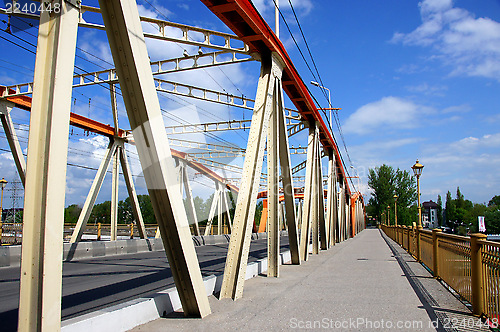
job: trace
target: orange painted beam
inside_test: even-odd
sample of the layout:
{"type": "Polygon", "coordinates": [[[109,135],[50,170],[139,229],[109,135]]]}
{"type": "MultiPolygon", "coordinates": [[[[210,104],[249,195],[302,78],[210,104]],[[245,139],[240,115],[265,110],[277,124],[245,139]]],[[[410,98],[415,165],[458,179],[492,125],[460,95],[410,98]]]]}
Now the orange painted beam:
{"type": "MultiPolygon", "coordinates": [[[[70,114],[70,124],[85,130],[109,137],[114,136],[122,137],[126,132],[120,129],[115,133],[114,127],[99,122],[80,115],[72,112],[70,114]]],[[[24,95],[3,98],[10,102],[11,102],[18,108],[31,112],[31,105],[32,98],[28,96],[24,95]]],[[[0,95],[2,95],[6,88],[1,86],[0,87],[0,95]]],[[[14,90],[10,90],[11,93],[14,93],[14,90]]]]}
{"type": "MultiPolygon", "coordinates": [[[[70,124],[79,128],[101,135],[109,137],[113,137],[115,136],[122,137],[126,134],[126,130],[118,129],[117,135],[114,127],[88,118],[78,114],[70,112],[70,124]]],[[[225,183],[225,179],[205,166],[186,158],[187,154],[173,149],[171,149],[172,156],[185,160],[188,165],[199,172],[218,182],[225,183]]],[[[13,103],[16,107],[27,111],[31,111],[31,104],[32,98],[24,95],[15,96],[4,98],[8,101],[13,103]]],[[[226,184],[226,187],[233,192],[237,193],[239,189],[235,186],[230,184],[226,184]]],[[[0,96],[5,91],[5,87],[0,86],[0,96]]],[[[15,93],[12,89],[10,92],[15,93]]]]}
{"type": "Polygon", "coordinates": [[[263,208],[260,220],[260,222],[258,230],[259,233],[262,233],[266,231],[267,222],[268,214],[268,202],[266,198],[263,202],[263,208]]]}

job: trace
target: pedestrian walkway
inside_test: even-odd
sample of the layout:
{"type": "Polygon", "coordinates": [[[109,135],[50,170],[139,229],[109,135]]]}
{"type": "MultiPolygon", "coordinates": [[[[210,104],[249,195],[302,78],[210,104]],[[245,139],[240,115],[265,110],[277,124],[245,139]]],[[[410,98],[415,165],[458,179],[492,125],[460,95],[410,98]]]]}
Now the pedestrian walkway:
{"type": "Polygon", "coordinates": [[[179,313],[137,327],[132,331],[213,331],[240,330],[244,331],[324,329],[343,331],[377,330],[412,331],[480,331],[480,321],[439,282],[434,279],[426,270],[401,248],[377,229],[367,229],[354,238],[339,244],[331,249],[312,256],[300,266],[285,265],[281,267],[279,279],[262,276],[246,281],[243,298],[238,301],[210,299],[212,314],[204,319],[185,318],[179,313]]]}

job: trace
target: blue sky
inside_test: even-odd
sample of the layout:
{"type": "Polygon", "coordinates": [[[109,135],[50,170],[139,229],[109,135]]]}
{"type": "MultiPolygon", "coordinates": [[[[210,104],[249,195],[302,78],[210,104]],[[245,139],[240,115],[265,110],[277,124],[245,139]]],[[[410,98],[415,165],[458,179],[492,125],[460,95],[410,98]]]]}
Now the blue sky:
{"type": "MultiPolygon", "coordinates": [[[[362,193],[369,194],[366,176],[368,169],[385,163],[394,167],[409,170],[417,157],[425,167],[421,180],[422,200],[436,199],[438,194],[445,196],[448,189],[454,194],[458,185],[465,197],[475,202],[486,202],[493,196],[500,193],[500,133],[499,129],[500,119],[500,0],[464,1],[430,0],[422,1],[332,1],[292,0],[305,38],[303,38],[287,1],[280,0],[282,12],[301,50],[312,68],[312,63],[307,53],[306,40],[324,85],[332,91],[332,105],[343,109],[338,113],[348,155],[336,126],[334,132],[348,170],[359,175],[362,193]]],[[[254,98],[259,70],[259,62],[248,63],[165,75],[161,78],[254,98]]],[[[251,118],[250,111],[159,93],[166,125],[251,118]]],[[[140,14],[220,31],[231,32],[199,0],[139,1],[140,14]]],[[[88,72],[113,67],[105,32],[79,28],[76,64],[88,72]]],[[[34,54],[0,38],[2,53],[0,64],[0,84],[8,85],[33,81],[34,54]]],[[[72,111],[106,123],[112,123],[108,90],[95,86],[74,89],[72,111]]],[[[108,140],[74,129],[70,135],[69,163],[97,169],[108,140]]],[[[68,170],[66,204],[83,204],[96,170],[69,165],[68,170]]],[[[307,83],[316,79],[309,71],[287,29],[281,19],[281,38],[304,81],[323,107],[329,106],[320,89],[307,83]]],[[[184,49],[191,55],[198,51],[197,47],[147,40],[151,61],[182,56],[184,49]]],[[[206,135],[177,135],[171,137],[246,147],[247,130],[206,135]]],[[[18,179],[3,131],[0,135],[0,167],[3,176],[10,181],[18,179]]],[[[18,38],[36,45],[36,27],[14,33],[16,37],[0,32],[1,36],[34,51],[34,47],[18,38]]],[[[25,150],[29,113],[15,109],[12,113],[22,146],[25,150]]],[[[193,175],[193,194],[207,197],[213,190],[213,182],[193,175]]],[[[140,167],[134,147],[130,146],[128,150],[139,193],[145,193],[140,167]]],[[[274,28],[273,0],[257,0],[255,4],[270,26],[274,28]]],[[[110,200],[110,180],[108,176],[97,201],[110,200]]],[[[289,141],[292,146],[306,145],[306,135],[304,131],[289,141]]],[[[120,127],[129,128],[124,107],[119,98],[120,127]]],[[[11,207],[11,187],[4,197],[4,207],[11,207]]],[[[242,165],[242,158],[218,161],[242,165]]],[[[88,15],[86,20],[100,22],[98,15],[88,15]]],[[[126,190],[122,181],[120,199],[126,198],[126,190]]],[[[298,163],[304,156],[292,156],[292,162],[298,163]]],[[[144,29],[154,33],[154,27],[144,25],[144,29]]],[[[89,5],[97,5],[97,1],[83,1],[89,5]]],[[[225,173],[229,178],[238,174],[225,173]]]]}

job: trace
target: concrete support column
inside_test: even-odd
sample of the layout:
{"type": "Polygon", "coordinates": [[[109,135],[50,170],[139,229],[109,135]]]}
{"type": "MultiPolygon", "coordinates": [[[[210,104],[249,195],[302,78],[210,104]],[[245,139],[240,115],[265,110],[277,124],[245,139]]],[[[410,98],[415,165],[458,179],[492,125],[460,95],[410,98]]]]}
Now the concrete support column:
{"type": "Polygon", "coordinates": [[[183,161],[179,161],[183,166],[182,170],[183,172],[182,180],[182,184],[184,188],[184,192],[186,193],[187,205],[187,209],[188,219],[190,223],[194,224],[194,235],[199,236],[200,234],[197,215],[193,197],[190,182],[188,177],[187,166],[183,161]]]}
{"type": "Polygon", "coordinates": [[[103,181],[108,168],[113,156],[114,156],[118,146],[113,138],[112,138],[109,143],[103,159],[99,167],[95,177],[88,195],[80,213],[80,215],[70,240],[71,243],[79,242],[85,230],[86,226],[99,192],[102,186],[103,181]]]}
{"type": "Polygon", "coordinates": [[[286,220],[289,242],[289,247],[291,255],[291,263],[295,265],[300,265],[299,239],[297,215],[295,212],[295,203],[294,188],[292,178],[291,162],[290,158],[289,149],[288,135],[286,123],[284,102],[282,85],[279,85],[276,95],[276,104],[278,108],[278,126],[279,154],[279,160],[281,168],[281,176],[283,188],[284,202],[284,211],[283,215],[286,220]]]}
{"type": "Polygon", "coordinates": [[[329,159],[328,166],[327,205],[328,230],[329,240],[329,246],[334,246],[336,241],[337,233],[338,233],[336,229],[337,227],[338,212],[337,205],[337,179],[335,157],[331,149],[328,154],[329,159]]]}
{"type": "Polygon", "coordinates": [[[301,259],[307,261],[309,257],[309,248],[311,229],[311,211],[313,208],[313,199],[315,176],[315,160],[317,143],[316,145],[316,132],[315,123],[313,122],[309,124],[309,130],[307,154],[306,165],[306,173],[305,180],[304,197],[302,211],[302,221],[300,239],[300,251],[301,259]]]}
{"type": "Polygon", "coordinates": [[[219,191],[220,193],[220,183],[217,181],[215,181],[215,188],[216,188],[214,193],[208,218],[206,227],[205,228],[204,235],[207,236],[211,234],[211,231],[213,223],[213,219],[214,219],[218,204],[218,201],[220,197],[219,191]]]}
{"type": "Polygon", "coordinates": [[[11,117],[10,113],[13,107],[12,103],[5,101],[0,101],[0,118],[4,132],[6,136],[14,161],[21,181],[24,187],[25,185],[26,161],[19,143],[18,137],[11,117]]]}
{"type": "Polygon", "coordinates": [[[316,123],[315,130],[316,128],[315,139],[315,151],[313,167],[313,178],[311,194],[311,207],[310,214],[309,218],[311,223],[312,249],[313,254],[319,254],[320,247],[319,244],[319,236],[320,214],[319,203],[320,205],[320,185],[318,181],[319,175],[319,162],[320,158],[319,145],[319,128],[316,123]]]}
{"type": "Polygon", "coordinates": [[[111,209],[111,232],[110,241],[116,241],[117,239],[118,212],[118,200],[119,178],[119,165],[120,159],[119,157],[120,153],[120,149],[118,146],[113,156],[112,175],[112,186],[111,209]]]}
{"type": "Polygon", "coordinates": [[[224,222],[223,221],[223,214],[224,216],[222,209],[223,203],[222,205],[223,197],[222,198],[223,193],[222,184],[219,184],[218,198],[217,203],[217,211],[218,209],[217,218],[218,222],[217,233],[218,235],[222,235],[222,230],[224,222]]]}
{"type": "MultiPolygon", "coordinates": [[[[268,259],[268,266],[267,277],[279,277],[279,271],[280,230],[279,223],[279,171],[278,156],[279,146],[278,131],[279,127],[278,120],[278,109],[277,100],[273,100],[273,108],[270,116],[267,135],[267,176],[268,188],[267,192],[268,206],[267,231],[268,241],[267,249],[268,259]]],[[[275,86],[274,90],[275,94],[279,88],[280,81],[274,81],[275,86]]]]}
{"type": "Polygon", "coordinates": [[[23,241],[21,261],[19,316],[18,331],[60,331],[61,316],[62,270],[64,214],[67,156],[71,99],[79,10],[67,1],[57,1],[61,9],[59,14],[53,15],[46,11],[41,12],[39,25],[29,137],[26,173],[23,225],[23,241]]]}
{"type": "Polygon", "coordinates": [[[318,153],[317,164],[318,162],[317,171],[317,178],[318,212],[319,235],[320,245],[320,250],[328,250],[328,237],[326,221],[325,214],[325,210],[324,189],[323,182],[322,159],[321,157],[319,135],[318,133],[318,145],[317,149],[318,153]]]}
{"type": "Polygon", "coordinates": [[[232,227],[232,220],[230,214],[230,207],[228,203],[228,200],[227,195],[230,193],[223,188],[223,194],[222,192],[223,197],[224,207],[223,206],[225,213],[226,211],[226,221],[227,219],[229,233],[231,233],[232,227]]]}
{"type": "Polygon", "coordinates": [[[174,161],[171,155],[162,115],[156,91],[136,2],[131,0],[118,0],[114,1],[100,0],[99,3],[111,51],[117,72],[125,106],[136,144],[145,180],[164,246],[185,315],[204,317],[211,312],[197,257],[192,240],[184,204],[179,192],[175,175],[174,161]]]}
{"type": "Polygon", "coordinates": [[[135,219],[139,234],[140,238],[143,239],[147,238],[147,235],[142,214],[141,212],[139,203],[135,188],[133,181],[132,176],[128,162],[126,151],[123,140],[119,140],[120,159],[121,167],[122,169],[132,209],[132,212],[135,219]]]}
{"type": "Polygon", "coordinates": [[[253,222],[263,160],[265,143],[270,117],[274,107],[276,80],[280,81],[284,65],[277,55],[273,54],[269,57],[263,57],[261,63],[261,72],[258,85],[251,125],[245,157],[239,195],[236,207],[232,233],[229,245],[221,289],[220,298],[231,298],[236,299],[242,296],[245,278],[253,222]]]}
{"type": "Polygon", "coordinates": [[[339,237],[338,241],[342,243],[345,239],[345,194],[344,181],[339,181],[339,233],[339,237]]]}

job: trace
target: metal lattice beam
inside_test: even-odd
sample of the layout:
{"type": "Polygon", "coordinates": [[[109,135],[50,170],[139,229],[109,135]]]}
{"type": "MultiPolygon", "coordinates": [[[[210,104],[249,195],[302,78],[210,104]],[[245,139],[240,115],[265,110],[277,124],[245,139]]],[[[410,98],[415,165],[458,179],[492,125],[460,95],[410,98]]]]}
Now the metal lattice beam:
{"type": "MultiPolygon", "coordinates": [[[[211,132],[232,130],[236,130],[249,129],[250,127],[248,124],[252,121],[250,120],[232,120],[230,121],[212,122],[197,124],[184,124],[172,126],[166,126],[167,134],[185,134],[198,133],[211,132]]],[[[293,126],[287,131],[291,137],[297,125],[291,122],[291,119],[287,119],[287,124],[293,126]]]]}
{"type": "MultiPolygon", "coordinates": [[[[252,57],[242,58],[236,58],[236,53],[229,51],[219,51],[193,55],[169,59],[149,62],[152,67],[153,75],[159,75],[189,70],[206,68],[215,66],[253,61],[252,57]],[[232,56],[228,59],[217,59],[228,54],[232,56]],[[202,61],[205,59],[211,59],[208,61],[202,61]]],[[[116,69],[112,68],[98,71],[73,75],[73,87],[79,87],[100,84],[111,84],[119,82],[116,69]]],[[[30,82],[8,86],[4,93],[3,97],[9,97],[23,95],[32,94],[33,90],[33,83],[30,82]]],[[[158,80],[158,86],[163,82],[176,84],[173,82],[158,80]]]]}
{"type": "MultiPolygon", "coordinates": [[[[165,80],[159,79],[155,79],[157,86],[157,91],[165,92],[178,95],[180,96],[189,97],[201,100],[215,102],[220,104],[242,108],[250,110],[254,109],[255,100],[241,96],[237,96],[223,92],[198,87],[191,85],[165,80]],[[167,84],[170,88],[166,88],[167,84]]],[[[302,120],[295,109],[285,108],[287,112],[287,118],[298,120],[302,120]]]]}
{"type": "MultiPolygon", "coordinates": [[[[153,18],[144,17],[140,17],[140,21],[149,23],[156,26],[158,30],[158,34],[148,33],[143,33],[144,37],[189,45],[209,48],[218,50],[233,51],[242,54],[249,54],[249,48],[242,40],[235,35],[201,28],[167,21],[153,18]],[[233,46],[236,42],[240,46],[233,46]],[[174,36],[168,34],[170,31],[174,36]],[[176,34],[182,37],[175,37],[176,34]],[[223,41],[218,43],[215,40],[223,41]]],[[[83,16],[85,12],[101,13],[100,8],[88,6],[81,6],[79,18],[79,27],[89,28],[101,30],[105,29],[104,25],[97,23],[86,22],[83,16]]],[[[8,13],[5,8],[0,8],[0,14],[7,14],[20,17],[39,20],[39,15],[20,12],[18,13],[8,13]]]]}

